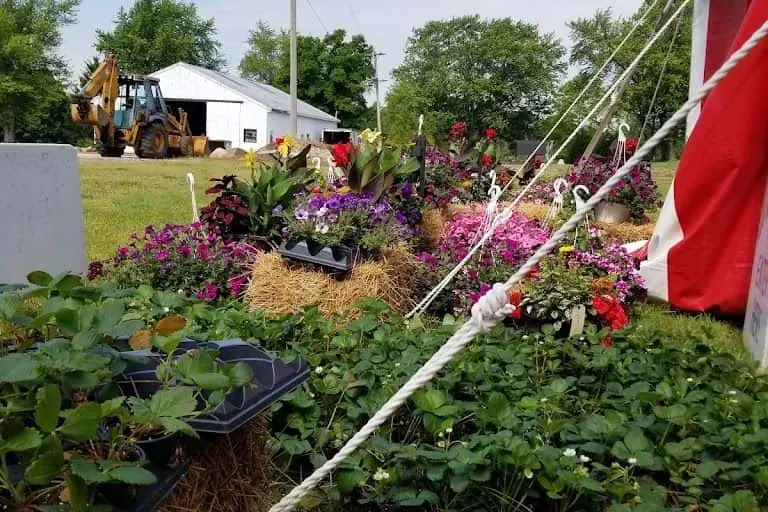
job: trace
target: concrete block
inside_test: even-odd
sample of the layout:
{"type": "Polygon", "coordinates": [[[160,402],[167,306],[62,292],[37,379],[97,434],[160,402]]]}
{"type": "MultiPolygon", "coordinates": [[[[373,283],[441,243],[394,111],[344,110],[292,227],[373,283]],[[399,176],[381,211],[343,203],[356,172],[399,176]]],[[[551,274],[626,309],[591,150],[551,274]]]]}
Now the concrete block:
{"type": "Polygon", "coordinates": [[[26,283],[27,274],[35,270],[44,270],[53,275],[65,272],[86,273],[87,265],[82,199],[80,188],[79,166],[76,149],[68,145],[38,144],[0,144],[0,283],[26,283]]]}

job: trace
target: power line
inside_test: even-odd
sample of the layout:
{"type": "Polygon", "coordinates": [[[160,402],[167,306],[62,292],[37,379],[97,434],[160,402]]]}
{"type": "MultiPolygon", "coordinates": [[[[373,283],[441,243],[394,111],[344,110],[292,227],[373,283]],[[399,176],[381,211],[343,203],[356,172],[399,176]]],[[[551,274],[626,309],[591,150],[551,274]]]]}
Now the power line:
{"type": "Polygon", "coordinates": [[[330,33],[330,32],[325,24],[314,7],[311,1],[312,0],[306,0],[310,8],[314,14],[320,24],[323,28],[325,30],[326,34],[330,33]]]}
{"type": "Polygon", "coordinates": [[[348,1],[348,7],[352,16],[352,18],[358,29],[358,30],[362,36],[364,32],[362,26],[351,4],[348,1]]]}

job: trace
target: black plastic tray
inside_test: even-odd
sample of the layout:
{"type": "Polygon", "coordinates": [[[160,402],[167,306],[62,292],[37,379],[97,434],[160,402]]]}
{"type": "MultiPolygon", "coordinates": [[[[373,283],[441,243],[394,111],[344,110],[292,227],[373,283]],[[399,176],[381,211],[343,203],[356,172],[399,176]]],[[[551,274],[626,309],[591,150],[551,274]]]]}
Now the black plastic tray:
{"type": "Polygon", "coordinates": [[[360,252],[358,247],[353,247],[342,245],[331,247],[320,246],[306,240],[292,240],[283,242],[277,251],[283,257],[303,262],[315,264],[333,271],[337,271],[346,272],[352,269],[358,262],[360,258],[360,252]]]}
{"type": "MultiPolygon", "coordinates": [[[[183,341],[180,350],[210,346],[215,346],[219,351],[219,358],[223,363],[244,362],[251,367],[254,376],[251,388],[239,388],[228,395],[225,400],[212,414],[187,421],[195,430],[205,433],[226,434],[236,430],[309,377],[310,369],[299,359],[286,363],[268,353],[261,348],[238,339],[213,342],[201,342],[187,339],[183,341]]],[[[132,393],[144,398],[149,396],[160,388],[154,373],[158,363],[157,355],[147,351],[135,352],[135,354],[148,356],[147,363],[131,363],[124,373],[125,381],[123,388],[124,393],[132,393]]]]}
{"type": "Polygon", "coordinates": [[[137,487],[136,499],[130,504],[112,504],[120,512],[151,512],[167,498],[190,467],[188,462],[175,469],[159,468],[151,466],[147,468],[155,474],[157,478],[157,483],[150,486],[141,486],[137,487]]]}

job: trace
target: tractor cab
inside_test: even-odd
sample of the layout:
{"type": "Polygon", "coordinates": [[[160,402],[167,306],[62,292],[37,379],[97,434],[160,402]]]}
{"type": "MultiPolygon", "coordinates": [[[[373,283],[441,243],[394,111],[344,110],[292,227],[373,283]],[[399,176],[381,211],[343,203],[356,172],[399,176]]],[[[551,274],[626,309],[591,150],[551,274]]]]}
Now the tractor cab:
{"type": "Polygon", "coordinates": [[[114,120],[117,129],[129,129],[136,123],[145,123],[157,120],[164,123],[167,111],[158,80],[150,77],[130,76],[120,76],[118,80],[118,94],[115,105],[114,120]]]}

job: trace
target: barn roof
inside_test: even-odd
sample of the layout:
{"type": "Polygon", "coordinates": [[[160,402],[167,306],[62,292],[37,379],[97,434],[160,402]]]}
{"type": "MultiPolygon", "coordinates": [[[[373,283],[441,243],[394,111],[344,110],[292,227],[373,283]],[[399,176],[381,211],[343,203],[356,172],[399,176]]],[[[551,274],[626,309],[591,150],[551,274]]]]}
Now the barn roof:
{"type": "MultiPolygon", "coordinates": [[[[168,67],[153,73],[153,75],[162,73],[175,68],[179,67],[204,76],[220,85],[263,105],[274,111],[285,113],[290,113],[290,95],[283,91],[270,85],[240,77],[236,77],[226,74],[183,62],[178,62],[168,67]]],[[[298,100],[298,116],[332,122],[339,122],[337,118],[303,101],[298,100]]]]}

